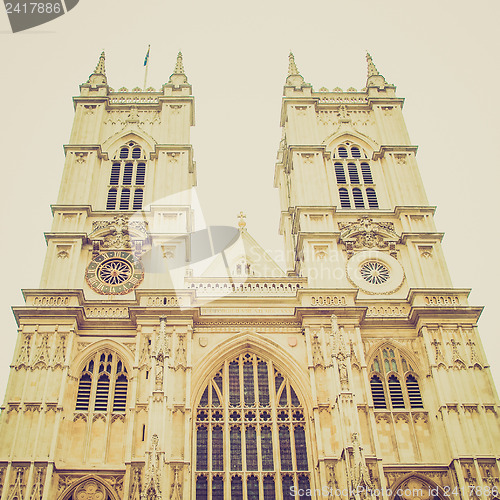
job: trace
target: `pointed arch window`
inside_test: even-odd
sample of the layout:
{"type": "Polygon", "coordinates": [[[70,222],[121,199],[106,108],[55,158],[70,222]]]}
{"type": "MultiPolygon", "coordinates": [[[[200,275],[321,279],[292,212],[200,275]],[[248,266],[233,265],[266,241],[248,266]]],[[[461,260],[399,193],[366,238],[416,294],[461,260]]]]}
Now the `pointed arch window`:
{"type": "Polygon", "coordinates": [[[82,372],[79,380],[75,410],[79,412],[99,412],[125,413],[128,388],[128,376],[127,371],[122,362],[116,354],[107,350],[103,350],[96,353],[87,363],[82,372]]]}
{"type": "Polygon", "coordinates": [[[246,353],[225,362],[218,372],[206,385],[196,410],[195,434],[196,458],[196,499],[206,498],[210,500],[217,498],[213,485],[216,478],[221,477],[232,493],[230,499],[274,499],[288,494],[291,486],[309,483],[310,463],[310,452],[307,441],[306,422],[304,410],[290,381],[279,372],[272,362],[261,359],[256,354],[246,353]]]}
{"type": "Polygon", "coordinates": [[[345,142],[334,151],[333,157],[336,161],[334,163],[335,177],[339,190],[340,208],[371,209],[378,209],[379,207],[374,183],[370,165],[367,153],[360,147],[349,142],[345,142]]]}
{"type": "Polygon", "coordinates": [[[146,174],[146,157],[145,153],[141,147],[132,141],[121,147],[112,164],[106,206],[106,210],[141,210],[143,205],[144,189],[146,174]]]}
{"type": "Polygon", "coordinates": [[[401,352],[395,347],[384,347],[376,354],[371,365],[370,388],[375,409],[410,409],[423,408],[423,404],[417,376],[413,370],[412,366],[401,352]]]}

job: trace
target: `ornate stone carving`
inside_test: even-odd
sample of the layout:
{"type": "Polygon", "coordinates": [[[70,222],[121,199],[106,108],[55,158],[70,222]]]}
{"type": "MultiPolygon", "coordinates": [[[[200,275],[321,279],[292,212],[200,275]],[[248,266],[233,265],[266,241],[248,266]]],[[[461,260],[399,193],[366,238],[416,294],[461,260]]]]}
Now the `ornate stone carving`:
{"type": "Polygon", "coordinates": [[[29,367],[30,349],[31,340],[32,334],[25,334],[23,340],[18,357],[16,361],[16,369],[23,367],[29,367]]]}
{"type": "Polygon", "coordinates": [[[105,489],[100,483],[93,479],[89,479],[77,487],[73,495],[73,500],[107,500],[107,494],[105,489]]]}
{"type": "Polygon", "coordinates": [[[145,336],[144,338],[140,356],[139,361],[139,369],[150,366],[150,359],[151,355],[150,350],[150,338],[149,336],[145,336]]]}
{"type": "Polygon", "coordinates": [[[324,361],[322,350],[317,333],[314,331],[311,339],[311,343],[312,355],[313,366],[318,367],[324,367],[325,364],[324,361]]]}
{"type": "Polygon", "coordinates": [[[63,366],[65,362],[66,342],[66,334],[59,334],[56,339],[56,348],[54,354],[52,363],[54,368],[58,366],[63,366]]]}
{"type": "Polygon", "coordinates": [[[445,361],[444,356],[440,346],[441,346],[441,342],[434,338],[433,342],[430,344],[434,347],[435,353],[435,363],[437,364],[446,362],[445,361]]]}
{"type": "Polygon", "coordinates": [[[90,240],[100,239],[102,235],[102,242],[101,247],[104,249],[132,249],[131,236],[131,230],[138,237],[145,240],[147,236],[147,222],[130,220],[128,216],[115,216],[112,221],[108,220],[100,221],[94,221],[92,227],[92,232],[89,236],[90,240]]]}
{"type": "Polygon", "coordinates": [[[174,369],[176,370],[180,368],[184,370],[187,365],[186,350],[186,335],[181,333],[178,336],[178,343],[176,351],[176,356],[174,369]]]}
{"type": "Polygon", "coordinates": [[[165,360],[170,357],[170,340],[167,336],[166,327],[166,317],[162,316],[160,319],[160,327],[156,339],[155,350],[152,356],[155,360],[155,390],[159,391],[163,391],[165,360]]]}
{"type": "Polygon", "coordinates": [[[173,481],[171,487],[170,500],[182,500],[183,496],[182,495],[182,483],[180,467],[176,465],[172,466],[173,476],[173,481]]]}
{"type": "Polygon", "coordinates": [[[366,216],[358,218],[356,222],[339,222],[339,227],[341,231],[340,239],[346,247],[348,258],[352,256],[356,250],[360,250],[368,248],[372,249],[389,250],[390,255],[397,259],[396,243],[400,242],[400,237],[394,230],[394,224],[391,222],[373,222],[372,218],[366,216]]]}
{"type": "Polygon", "coordinates": [[[131,483],[129,496],[129,500],[140,500],[141,496],[141,467],[133,467],[131,475],[131,479],[130,483],[131,483]]]}
{"type": "Polygon", "coordinates": [[[32,368],[43,367],[47,367],[49,363],[48,334],[42,334],[39,343],[34,354],[32,362],[32,368]]]}
{"type": "Polygon", "coordinates": [[[24,483],[24,477],[26,469],[25,467],[15,467],[15,478],[14,482],[11,486],[9,495],[6,500],[19,500],[24,498],[24,493],[26,486],[24,483]]]}
{"type": "Polygon", "coordinates": [[[368,498],[371,496],[369,492],[374,489],[366,463],[362,447],[361,447],[357,433],[353,433],[352,436],[353,458],[353,463],[350,472],[350,478],[351,488],[354,494],[354,497],[358,500],[362,498],[368,498]]]}
{"type": "Polygon", "coordinates": [[[337,365],[341,387],[342,391],[349,391],[349,378],[347,364],[350,359],[350,346],[345,335],[343,328],[339,328],[336,315],[331,315],[331,350],[332,362],[334,366],[337,365]]]}
{"type": "Polygon", "coordinates": [[[469,338],[466,344],[469,347],[470,351],[470,364],[474,366],[475,365],[479,365],[481,368],[481,363],[478,356],[476,349],[476,345],[471,338],[469,338]]]}
{"type": "Polygon", "coordinates": [[[147,466],[144,483],[144,487],[142,490],[140,498],[142,500],[162,500],[162,496],[161,492],[160,483],[161,470],[160,463],[162,452],[158,452],[159,438],[155,433],[152,437],[150,451],[146,452],[147,458],[147,466]]]}
{"type": "Polygon", "coordinates": [[[38,467],[36,471],[36,476],[33,485],[31,493],[30,500],[42,500],[43,492],[43,474],[44,470],[42,467],[38,467]]]}

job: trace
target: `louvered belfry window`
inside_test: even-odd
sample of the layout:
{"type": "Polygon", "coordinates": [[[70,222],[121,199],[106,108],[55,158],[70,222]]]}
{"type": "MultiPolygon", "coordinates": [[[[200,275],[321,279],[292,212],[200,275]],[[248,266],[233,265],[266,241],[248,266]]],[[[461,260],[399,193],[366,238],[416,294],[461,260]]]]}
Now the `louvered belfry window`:
{"type": "Polygon", "coordinates": [[[290,486],[309,485],[310,463],[311,458],[307,442],[306,421],[303,407],[289,380],[280,373],[273,363],[250,353],[245,353],[225,363],[204,388],[196,412],[195,444],[196,448],[196,499],[214,500],[221,497],[221,490],[227,494],[223,498],[238,499],[272,499],[289,496],[290,486]]]}
{"type": "Polygon", "coordinates": [[[107,350],[96,352],[88,362],[82,371],[79,382],[75,410],[79,412],[99,412],[125,413],[126,409],[128,382],[128,376],[127,371],[122,362],[115,353],[107,350]]]}
{"type": "Polygon", "coordinates": [[[140,146],[133,142],[129,143],[121,147],[112,163],[106,205],[106,210],[142,210],[143,198],[146,173],[146,158],[145,153],[140,146]]]}
{"type": "Polygon", "coordinates": [[[374,358],[371,367],[370,383],[373,402],[375,409],[392,409],[394,410],[423,408],[423,403],[421,395],[417,376],[414,371],[411,365],[403,354],[395,347],[383,347],[374,358]]]}
{"type": "Polygon", "coordinates": [[[348,142],[346,142],[335,150],[333,154],[335,177],[338,187],[340,204],[340,208],[347,209],[355,208],[356,209],[378,209],[379,206],[374,184],[368,155],[363,149],[348,142]]]}

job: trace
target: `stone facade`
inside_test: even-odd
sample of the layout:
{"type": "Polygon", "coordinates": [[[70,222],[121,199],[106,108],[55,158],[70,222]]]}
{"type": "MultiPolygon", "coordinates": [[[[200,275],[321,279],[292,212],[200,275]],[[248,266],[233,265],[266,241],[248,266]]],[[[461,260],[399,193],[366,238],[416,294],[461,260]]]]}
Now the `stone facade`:
{"type": "Polygon", "coordinates": [[[366,89],[313,90],[300,74],[291,55],[281,111],[282,135],[274,177],[281,201],[280,231],[285,241],[286,272],[249,236],[242,213],[238,228],[197,228],[195,204],[196,167],[188,133],[194,122],[194,99],[179,54],[173,75],[161,90],[113,90],[108,86],[103,55],[75,101],[75,117],[51,232],[46,234],[47,250],[40,289],[24,291],[25,305],[13,309],[20,328],[0,423],[0,500],[48,500],[270,499],[296,496],[385,499],[499,498],[500,456],[499,403],[476,326],[482,308],[468,305],[469,289],[453,289],[441,248],[442,234],[437,232],[416,164],[417,147],[410,143],[402,115],[403,100],[378,72],[369,54],[366,89]]]}

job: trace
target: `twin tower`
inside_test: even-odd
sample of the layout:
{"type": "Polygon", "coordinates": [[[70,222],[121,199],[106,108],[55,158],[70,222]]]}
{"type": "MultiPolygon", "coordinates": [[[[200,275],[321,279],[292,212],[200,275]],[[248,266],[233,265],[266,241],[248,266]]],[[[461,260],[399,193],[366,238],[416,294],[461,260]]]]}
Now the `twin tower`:
{"type": "Polygon", "coordinates": [[[95,70],[74,99],[75,117],[69,144],[65,146],[65,167],[51,231],[46,233],[47,249],[40,289],[24,290],[25,305],[13,308],[18,326],[17,341],[0,421],[0,500],[129,500],[335,498],[342,500],[487,500],[500,497],[500,449],[499,402],[476,326],[482,308],[468,305],[469,289],[453,289],[433,218],[435,207],[429,206],[416,163],[417,147],[411,144],[402,115],[403,103],[367,54],[368,74],[365,89],[313,89],[300,74],[291,53],[281,110],[282,137],[274,172],[280,198],[279,231],[284,236],[285,270],[250,236],[242,216],[237,227],[200,227],[195,192],[196,170],[189,131],[194,122],[194,98],[179,53],[173,74],[160,91],[108,87],[103,53],[95,70]]]}

